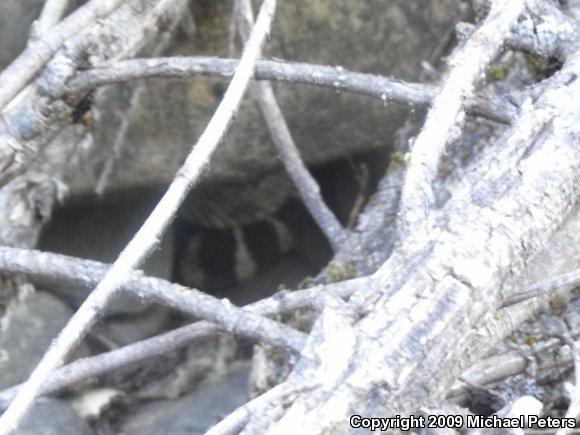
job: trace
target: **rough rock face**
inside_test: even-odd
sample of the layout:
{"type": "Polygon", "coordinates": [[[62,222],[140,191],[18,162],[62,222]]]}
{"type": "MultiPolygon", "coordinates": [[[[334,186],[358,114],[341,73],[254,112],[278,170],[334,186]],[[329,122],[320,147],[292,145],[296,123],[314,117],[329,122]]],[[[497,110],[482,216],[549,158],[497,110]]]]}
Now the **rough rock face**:
{"type": "Polygon", "coordinates": [[[44,2],[43,0],[3,0],[0,4],[0,42],[0,70],[7,66],[16,55],[25,48],[28,38],[31,24],[38,16],[44,2]]]}
{"type": "MultiPolygon", "coordinates": [[[[421,70],[421,62],[433,60],[448,43],[455,22],[460,19],[463,13],[458,0],[423,0],[412,2],[405,0],[333,1],[325,0],[305,1],[280,2],[265,57],[277,57],[291,60],[343,66],[348,69],[392,75],[399,78],[413,80],[421,70]]],[[[186,82],[163,80],[150,81],[144,90],[139,107],[132,115],[133,120],[111,180],[110,189],[165,185],[172,177],[205,126],[218,103],[226,86],[222,80],[197,77],[186,82]]],[[[297,144],[309,165],[330,161],[353,153],[389,147],[391,138],[406,110],[394,104],[383,107],[383,102],[334,91],[287,84],[275,87],[277,96],[297,144]]],[[[218,150],[202,185],[220,186],[213,191],[223,191],[235,184],[236,197],[241,183],[279,169],[279,164],[256,101],[250,96],[246,100],[225,141],[218,150]]],[[[231,16],[231,2],[195,0],[191,6],[195,30],[187,36],[181,30],[169,54],[176,55],[239,56],[239,47],[231,54],[229,32],[231,16]]],[[[111,156],[111,150],[121,117],[125,116],[131,88],[118,86],[112,89],[102,103],[101,119],[95,124],[96,140],[94,156],[88,161],[86,170],[73,186],[73,192],[80,193],[91,191],[105,161],[111,156]]],[[[280,182],[279,191],[287,191],[288,183],[280,182]]]]}
{"type": "Polygon", "coordinates": [[[52,340],[65,324],[73,313],[64,303],[45,292],[37,292],[28,284],[22,284],[19,298],[14,299],[4,315],[0,324],[0,389],[8,388],[25,380],[36,365],[50,344],[52,340]]]}
{"type": "Polygon", "coordinates": [[[90,435],[94,433],[86,422],[82,420],[70,405],[63,401],[44,397],[39,399],[31,411],[26,417],[18,431],[18,435],[35,435],[39,434],[46,435],[90,435]]]}
{"type": "Polygon", "coordinates": [[[236,367],[224,378],[206,382],[196,390],[177,400],[163,400],[150,402],[140,408],[123,423],[122,432],[127,435],[151,435],[163,433],[182,435],[202,434],[222,416],[227,414],[243,404],[247,398],[248,380],[247,366],[241,364],[236,367]]]}
{"type": "MultiPolygon", "coordinates": [[[[45,229],[39,242],[39,249],[109,263],[113,261],[128,241],[134,234],[157,201],[157,196],[142,194],[133,196],[117,195],[114,201],[103,200],[97,203],[85,202],[73,202],[55,212],[52,221],[45,229]]],[[[143,266],[145,274],[171,280],[173,272],[173,233],[169,230],[159,247],[143,266]]],[[[147,309],[150,305],[131,295],[121,295],[108,311],[107,315],[132,314],[140,313],[147,309]]],[[[77,308],[89,294],[87,289],[58,285],[49,289],[77,308]]]]}

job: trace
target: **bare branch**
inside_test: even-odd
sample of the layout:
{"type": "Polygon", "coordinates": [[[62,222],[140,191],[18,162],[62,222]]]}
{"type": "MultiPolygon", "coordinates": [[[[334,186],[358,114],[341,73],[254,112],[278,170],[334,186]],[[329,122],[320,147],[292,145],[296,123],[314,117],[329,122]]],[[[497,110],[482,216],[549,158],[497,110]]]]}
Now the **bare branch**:
{"type": "MultiPolygon", "coordinates": [[[[91,379],[163,354],[195,341],[204,339],[221,331],[218,319],[217,325],[206,322],[198,322],[152,338],[97,356],[76,361],[54,372],[40,394],[49,394],[84,383],[91,379]]],[[[97,262],[37,251],[9,248],[0,248],[0,273],[15,274],[24,274],[35,283],[46,287],[68,285],[90,288],[105,275],[108,265],[97,262]]],[[[347,299],[355,290],[371,285],[370,278],[360,278],[338,283],[318,286],[305,290],[278,293],[271,297],[248,305],[245,309],[262,316],[272,317],[303,309],[321,310],[329,304],[323,296],[331,294],[347,299]]],[[[198,292],[155,278],[150,278],[135,274],[122,287],[123,291],[131,293],[144,300],[154,301],[195,316],[204,316],[197,306],[198,292]]],[[[533,300],[532,306],[527,302],[515,305],[497,313],[491,324],[486,325],[477,335],[484,341],[498,341],[513,333],[517,326],[537,312],[547,306],[548,298],[533,300]]],[[[511,356],[491,357],[491,362],[485,361],[469,370],[465,376],[477,384],[491,383],[522,371],[526,365],[525,358],[519,355],[511,356]]],[[[0,393],[0,408],[6,408],[20,387],[16,386],[0,393]]],[[[250,329],[248,337],[272,343],[269,339],[250,329]]],[[[451,389],[450,397],[461,394],[463,388],[459,385],[451,389]]],[[[551,280],[551,282],[562,282],[566,274],[551,280]]],[[[237,330],[233,330],[244,335],[244,331],[237,330]]]]}
{"type": "MultiPolygon", "coordinates": [[[[46,395],[58,392],[68,388],[87,384],[99,376],[119,370],[157,356],[167,355],[167,353],[178,349],[196,340],[205,338],[212,333],[217,333],[221,330],[214,325],[207,324],[206,328],[200,327],[201,321],[184,327],[101,354],[87,358],[80,359],[54,371],[41,389],[41,395],[46,395]]],[[[19,384],[0,392],[0,409],[6,409],[23,385],[19,384]]]]}
{"type": "MultiPolygon", "coordinates": [[[[69,95],[63,100],[56,97],[77,69],[86,67],[88,63],[97,63],[133,56],[147,46],[161,31],[158,25],[160,17],[170,23],[178,19],[187,5],[186,0],[128,0],[127,4],[116,9],[102,19],[92,22],[59,48],[50,61],[38,75],[37,79],[23,90],[2,113],[0,120],[0,187],[28,169],[42,151],[62,130],[66,126],[70,125],[74,108],[85,94],[69,95]],[[113,39],[117,40],[115,44],[105,43],[113,39]]],[[[55,27],[60,26],[69,21],[76,13],[55,27]]]]}
{"type": "MultiPolygon", "coordinates": [[[[329,241],[335,253],[346,240],[346,231],[322,198],[319,185],[304,164],[299,151],[293,139],[285,119],[275,97],[271,84],[267,82],[258,82],[256,86],[256,94],[264,117],[277,151],[282,162],[293,181],[304,203],[312,216],[329,241]]],[[[239,31],[244,42],[248,39],[254,19],[250,0],[236,0],[235,5],[239,31]]]]}
{"type": "MultiPolygon", "coordinates": [[[[502,380],[519,373],[523,372],[527,366],[527,361],[525,356],[516,351],[511,351],[506,353],[490,357],[479,361],[462,374],[461,379],[466,379],[469,383],[482,386],[502,380]]],[[[468,385],[459,379],[450,389],[447,394],[447,399],[456,403],[460,402],[465,392],[469,390],[468,385]]]]}
{"type": "Polygon", "coordinates": [[[207,431],[205,435],[228,435],[238,433],[245,425],[250,417],[259,413],[264,414],[264,408],[270,407],[272,403],[277,403],[283,400],[288,400],[305,390],[304,386],[297,386],[287,382],[278,385],[251,401],[241,406],[207,431]]]}
{"type": "Polygon", "coordinates": [[[562,289],[570,289],[580,285],[580,269],[542,282],[535,285],[531,288],[524,292],[516,294],[511,297],[502,303],[503,307],[509,306],[537,296],[545,295],[549,296],[562,289]]]}
{"type": "MultiPolygon", "coordinates": [[[[339,66],[335,67],[302,63],[261,60],[256,63],[254,79],[276,81],[326,87],[333,89],[374,97],[383,102],[391,101],[412,106],[429,106],[440,91],[438,87],[425,84],[404,82],[380,75],[351,72],[339,66]]],[[[134,59],[118,62],[111,65],[96,67],[90,70],[80,72],[67,83],[67,92],[76,93],[85,92],[101,86],[141,79],[161,77],[182,78],[189,78],[196,75],[204,75],[230,78],[235,70],[238,61],[234,59],[224,59],[209,57],[170,57],[155,59],[134,59]]],[[[481,98],[475,98],[467,101],[466,106],[467,112],[473,115],[480,116],[502,123],[510,123],[516,116],[514,108],[511,104],[504,101],[492,101],[481,98]]]]}
{"type": "MultiPolygon", "coordinates": [[[[91,289],[103,279],[110,265],[94,261],[75,258],[62,255],[18,248],[0,247],[0,274],[24,274],[34,283],[46,287],[66,285],[91,289]]],[[[317,285],[305,290],[279,291],[273,296],[248,305],[255,313],[269,317],[302,309],[320,310],[330,304],[325,295],[332,295],[345,299],[362,287],[370,285],[372,280],[369,276],[334,283],[317,285]]],[[[158,278],[145,277],[139,272],[135,272],[121,286],[122,290],[143,299],[153,301],[196,316],[202,315],[195,306],[196,291],[158,278]]]]}
{"type": "Polygon", "coordinates": [[[108,14],[122,4],[126,0],[91,0],[72,14],[66,19],[42,35],[37,40],[31,41],[25,51],[0,74],[0,82],[2,86],[0,90],[0,112],[40,70],[50,59],[55,52],[61,47],[63,43],[87,27],[89,23],[108,14]]]}
{"type": "MultiPolygon", "coordinates": [[[[301,378],[305,383],[318,381],[323,374],[316,368],[331,365],[343,368],[339,376],[330,378],[325,386],[298,397],[279,420],[267,429],[283,432],[292,428],[313,433],[323,433],[360,406],[388,415],[411,412],[427,400],[440,400],[455,378],[472,363],[465,350],[471,343],[485,319],[492,315],[500,301],[501,284],[508,274],[523,267],[527,258],[537,253],[560,226],[577,200],[580,172],[579,131],[573,128],[578,119],[575,102],[579,95],[578,60],[576,55],[557,76],[561,78],[571,73],[571,77],[550,90],[534,107],[538,117],[545,118],[544,111],[557,115],[553,123],[538,130],[526,147],[518,146],[509,161],[478,175],[477,181],[468,176],[437,215],[432,230],[422,238],[435,242],[433,248],[409,271],[402,267],[404,276],[376,273],[377,290],[384,295],[344,331],[352,336],[372,338],[367,340],[356,340],[354,350],[349,349],[347,354],[327,353],[320,355],[317,363],[300,360],[291,375],[301,378]]],[[[320,347],[333,340],[333,326],[317,327],[318,319],[310,335],[304,353],[312,339],[320,347]]],[[[533,126],[516,125],[506,133],[498,145],[515,135],[514,144],[533,126]]],[[[404,241],[395,253],[409,249],[404,241]]]]}
{"type": "MultiPolygon", "coordinates": [[[[200,291],[169,283],[161,279],[149,278],[128,278],[126,284],[123,288],[141,298],[155,301],[198,318],[207,320],[220,326],[224,330],[290,350],[296,353],[302,351],[305,335],[286,326],[241,309],[231,304],[227,299],[219,300],[200,291]]],[[[84,277],[83,286],[90,287],[106,276],[108,265],[61,256],[41,253],[37,251],[20,250],[11,248],[0,248],[0,271],[7,273],[24,273],[36,278],[35,282],[42,282],[41,275],[50,282],[61,281],[75,282],[75,275],[84,277]]]]}
{"type": "Polygon", "coordinates": [[[69,0],[45,0],[45,3],[38,20],[36,23],[37,29],[39,33],[45,32],[51,28],[59,22],[62,18],[69,4],[69,0]]]}
{"type": "MultiPolygon", "coordinates": [[[[118,369],[167,352],[198,339],[206,338],[223,330],[217,325],[202,321],[144,341],[94,357],[77,361],[54,372],[41,393],[48,394],[81,383],[87,379],[118,369]]],[[[46,287],[64,285],[80,286],[89,289],[101,280],[106,273],[109,265],[89,260],[82,260],[61,255],[14,248],[0,248],[0,273],[13,274],[24,274],[33,282],[46,287]]],[[[316,286],[305,290],[279,292],[268,298],[251,304],[244,308],[247,312],[262,316],[273,317],[303,309],[321,310],[327,306],[332,306],[332,301],[327,300],[328,295],[347,299],[356,289],[370,284],[370,278],[359,278],[332,284],[316,286]]],[[[209,297],[196,291],[156,278],[144,277],[139,273],[134,273],[122,286],[122,290],[133,294],[142,299],[157,302],[189,314],[215,320],[228,330],[246,335],[241,330],[231,326],[231,320],[220,320],[211,313],[208,317],[199,307],[200,299],[204,300],[209,297]]],[[[8,405],[19,387],[14,387],[0,393],[0,404],[8,405]]],[[[257,339],[264,336],[259,328],[249,328],[247,336],[257,339]]],[[[295,331],[290,330],[291,334],[296,337],[295,331]]]]}
{"type": "MultiPolygon", "coordinates": [[[[578,31],[578,24],[574,18],[567,15],[556,2],[552,1],[535,0],[527,2],[527,13],[523,20],[513,27],[507,36],[506,43],[510,48],[523,50],[544,57],[554,56],[564,61],[579,49],[580,35],[578,31]]],[[[478,0],[480,7],[489,8],[492,0],[478,0]]]]}
{"type": "Polygon", "coordinates": [[[89,296],[55,340],[12,403],[0,419],[0,433],[8,433],[16,428],[19,422],[28,410],[52,371],[62,365],[65,357],[82,338],[117,293],[120,286],[128,277],[130,273],[152,250],[174,217],[177,209],[204,169],[231,121],[240,103],[252,75],[253,68],[269,30],[275,6],[275,0],[264,0],[259,15],[236,72],[222,100],[210,122],[163,197],[141,228],[113,264],[102,281],[89,296]]]}
{"type": "Polygon", "coordinates": [[[482,26],[469,39],[452,61],[452,68],[443,88],[435,100],[422,130],[412,145],[411,156],[402,193],[399,217],[400,230],[404,236],[423,228],[433,202],[432,183],[436,176],[438,165],[448,143],[460,137],[464,118],[464,101],[472,96],[476,83],[482,79],[486,68],[502,48],[503,42],[511,27],[524,11],[525,0],[499,1],[495,0],[488,16],[482,26]]]}

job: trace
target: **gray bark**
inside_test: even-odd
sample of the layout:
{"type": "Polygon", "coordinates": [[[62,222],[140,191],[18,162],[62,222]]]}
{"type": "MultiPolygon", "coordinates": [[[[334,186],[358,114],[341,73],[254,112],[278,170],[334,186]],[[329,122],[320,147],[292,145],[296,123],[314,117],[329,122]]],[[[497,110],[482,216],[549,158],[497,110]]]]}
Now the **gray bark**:
{"type": "MultiPolygon", "coordinates": [[[[61,335],[26,385],[1,397],[6,400],[17,397],[0,422],[0,432],[10,431],[38,394],[62,388],[67,368],[51,374],[122,287],[203,317],[219,326],[203,323],[116,354],[108,366],[77,365],[77,379],[127,364],[129,350],[139,349],[141,359],[156,353],[167,339],[170,347],[188,340],[223,329],[301,353],[287,381],[241,408],[212,429],[211,433],[270,433],[348,431],[344,424],[350,414],[385,415],[414,413],[424,405],[439,407],[456,378],[517,325],[542,308],[555,288],[577,283],[577,272],[531,288],[536,293],[524,296],[518,279],[524,270],[534,270],[534,258],[546,258],[545,246],[572,215],[580,190],[580,78],[577,28],[561,15],[534,25],[545,32],[530,42],[517,32],[516,19],[525,11],[523,22],[536,16],[545,2],[510,1],[506,10],[499,1],[483,27],[474,33],[456,59],[440,96],[437,90],[330,68],[257,61],[273,14],[273,1],[266,0],[241,61],[192,59],[115,62],[146,49],[158,33],[158,19],[167,18],[174,23],[182,14],[186,2],[158,1],[101,2],[102,10],[91,1],[78,15],[55,26],[74,38],[55,53],[63,41],[52,32],[47,46],[32,41],[24,55],[1,76],[11,81],[0,93],[0,106],[6,105],[0,131],[1,182],[9,182],[0,193],[0,244],[31,247],[60,194],[68,163],[79,156],[78,140],[84,136],[82,127],[65,129],[75,105],[93,85],[156,75],[190,76],[195,73],[234,75],[223,102],[161,202],[114,265],[105,273],[103,265],[85,264],[32,252],[0,250],[0,269],[54,279],[84,278],[83,284],[101,282],[61,335]],[[134,277],[131,272],[155,245],[222,139],[251,77],[311,82],[322,76],[327,85],[333,77],[358,92],[375,95],[381,86],[390,86],[400,100],[435,104],[411,157],[411,169],[395,168],[383,181],[379,195],[378,219],[373,223],[373,203],[367,209],[360,227],[368,230],[365,235],[346,235],[350,240],[340,246],[351,258],[373,254],[365,266],[374,273],[355,288],[338,286],[336,295],[313,290],[259,303],[248,312],[193,292],[191,300],[164,281],[134,277]],[[516,113],[499,114],[496,103],[483,102],[485,115],[512,124],[504,134],[462,173],[439,210],[430,210],[437,188],[436,171],[445,147],[463,124],[465,112],[477,113],[478,98],[473,98],[474,85],[507,39],[535,52],[554,54],[567,61],[561,71],[537,86],[516,113]],[[260,316],[305,307],[321,312],[305,342],[304,334],[260,316]],[[405,174],[407,179],[402,201],[404,238],[400,241],[395,219],[405,174]],[[79,69],[110,60],[112,65],[77,75],[79,69]],[[468,54],[481,45],[485,50],[472,66],[468,54]],[[14,70],[33,58],[23,77],[14,78],[14,70]],[[111,14],[83,31],[82,25],[107,12],[111,14]],[[509,303],[502,311],[510,321],[497,320],[493,314],[509,303]],[[32,169],[22,178],[9,181],[26,168],[32,169]],[[433,136],[437,139],[434,153],[428,145],[433,136]],[[48,63],[36,80],[23,87],[48,63]],[[158,65],[153,74],[143,67],[158,65]],[[45,270],[49,262],[57,272],[45,270]]],[[[268,124],[289,145],[291,137],[279,112],[268,124]]],[[[264,111],[277,106],[270,86],[259,85],[264,111]]]]}
{"type": "MultiPolygon", "coordinates": [[[[525,108],[515,124],[467,175],[465,180],[431,224],[428,238],[407,242],[399,247],[375,275],[380,285],[374,291],[367,288],[350,298],[349,305],[354,308],[355,317],[329,310],[316,322],[303,355],[287,382],[293,385],[314,385],[314,390],[298,394],[290,407],[274,422],[261,412],[253,414],[248,427],[268,428],[269,434],[299,429],[311,433],[322,433],[335,427],[336,422],[347,422],[349,414],[382,415],[406,414],[416,411],[422,403],[439,403],[454,379],[474,361],[465,352],[495,308],[501,304],[499,288],[507,275],[520,273],[529,258],[536,254],[566,218],[577,198],[580,172],[579,131],[570,127],[578,122],[577,97],[580,87],[574,76],[579,64],[576,57],[558,77],[559,85],[548,92],[532,107],[525,108]]],[[[486,348],[481,339],[476,343],[486,348]]]]}

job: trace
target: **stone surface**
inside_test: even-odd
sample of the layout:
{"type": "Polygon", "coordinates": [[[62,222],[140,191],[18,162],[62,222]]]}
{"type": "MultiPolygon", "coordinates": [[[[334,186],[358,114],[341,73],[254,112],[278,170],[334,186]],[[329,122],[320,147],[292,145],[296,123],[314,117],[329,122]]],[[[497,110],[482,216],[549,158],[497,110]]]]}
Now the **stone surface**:
{"type": "Polygon", "coordinates": [[[65,304],[48,293],[40,291],[35,292],[30,284],[21,284],[18,298],[13,298],[5,312],[0,324],[0,390],[12,386],[25,380],[33,369],[58,333],[72,315],[72,311],[65,304]]]}
{"type": "Polygon", "coordinates": [[[30,30],[30,25],[38,16],[45,0],[3,0],[0,4],[0,70],[10,63],[26,46],[30,30]]]}
{"type": "MultiPolygon", "coordinates": [[[[157,200],[157,195],[143,193],[136,195],[119,195],[110,200],[73,202],[65,207],[55,211],[51,222],[44,230],[39,245],[40,249],[77,257],[110,263],[114,260],[142,224],[157,200]]],[[[173,272],[173,233],[169,230],[159,247],[147,261],[143,268],[146,274],[171,280],[173,272]]],[[[121,295],[108,311],[108,315],[142,312],[150,305],[131,295],[121,295]]],[[[73,306],[79,306],[87,295],[89,290],[63,286],[56,286],[50,290],[69,300],[73,306]]]]}
{"type": "Polygon", "coordinates": [[[234,370],[227,376],[222,379],[204,384],[191,393],[177,400],[171,401],[167,400],[150,402],[141,407],[136,413],[128,418],[123,427],[121,432],[126,435],[153,435],[165,433],[175,435],[189,435],[202,434],[222,417],[226,415],[247,401],[248,389],[248,368],[246,364],[234,370]]]}
{"type": "Polygon", "coordinates": [[[21,424],[19,428],[16,432],[16,435],[89,435],[94,433],[87,423],[79,417],[70,405],[63,401],[50,398],[40,398],[21,424]]]}
{"type": "MultiPolygon", "coordinates": [[[[353,70],[391,75],[404,79],[416,79],[421,69],[421,62],[433,60],[449,40],[455,22],[461,14],[458,0],[423,0],[412,2],[405,0],[356,2],[349,0],[302,0],[280,3],[264,57],[279,57],[290,60],[343,66],[353,70]]],[[[111,180],[111,189],[167,184],[206,125],[222,96],[226,83],[216,79],[196,77],[188,81],[156,80],[147,82],[141,103],[134,114],[128,137],[111,180]]],[[[400,124],[406,112],[403,107],[362,97],[327,89],[285,84],[274,87],[295,140],[306,162],[311,165],[330,161],[356,152],[389,147],[393,133],[400,124]]],[[[226,138],[214,157],[200,188],[210,186],[208,197],[214,192],[230,192],[224,203],[240,195],[240,184],[278,169],[280,165],[255,99],[250,95],[246,99],[226,138]]],[[[209,2],[198,0],[192,6],[196,29],[190,37],[180,35],[170,53],[174,55],[201,55],[230,56],[228,37],[232,3],[224,1],[209,2]]],[[[111,148],[121,117],[127,115],[128,87],[115,87],[98,110],[100,121],[95,124],[96,139],[95,154],[72,187],[75,193],[91,191],[104,163],[111,155],[111,148]]],[[[285,187],[276,187],[278,197],[285,187]]]]}
{"type": "MultiPolygon", "coordinates": [[[[46,0],[2,0],[0,3],[0,70],[7,66],[26,46],[30,33],[31,26],[34,20],[38,18],[46,0]]],[[[69,10],[75,9],[85,1],[82,0],[69,0],[69,10]]]]}
{"type": "Polygon", "coordinates": [[[127,345],[161,333],[167,326],[169,317],[171,312],[168,308],[155,304],[151,304],[151,306],[142,312],[121,315],[109,317],[100,324],[103,333],[119,347],[127,345]]]}

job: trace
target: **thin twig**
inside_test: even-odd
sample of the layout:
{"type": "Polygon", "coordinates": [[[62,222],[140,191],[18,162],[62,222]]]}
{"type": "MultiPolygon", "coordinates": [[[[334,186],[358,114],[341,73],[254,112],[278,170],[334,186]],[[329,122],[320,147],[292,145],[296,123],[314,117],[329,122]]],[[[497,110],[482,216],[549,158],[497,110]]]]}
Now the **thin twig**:
{"type": "MultiPolygon", "coordinates": [[[[213,329],[216,333],[220,330],[212,324],[205,329],[199,327],[199,322],[181,328],[107,352],[94,356],[78,360],[54,371],[41,389],[41,395],[48,395],[76,386],[85,385],[100,376],[109,373],[128,367],[145,360],[159,356],[167,355],[167,353],[178,349],[198,339],[207,338],[209,329],[213,329]]],[[[3,390],[0,394],[0,410],[6,409],[21,388],[22,384],[3,390]]]]}
{"type": "Polygon", "coordinates": [[[63,43],[87,27],[93,21],[107,15],[126,1],[124,0],[91,0],[60,23],[44,33],[38,38],[30,42],[24,52],[5,69],[0,75],[0,111],[2,111],[5,107],[40,70],[50,59],[55,52],[61,47],[63,43]]]}
{"type": "MultiPolygon", "coordinates": [[[[82,359],[54,372],[42,389],[42,394],[47,394],[73,386],[92,378],[170,351],[198,339],[203,339],[222,331],[214,324],[202,321],[175,330],[95,357],[82,359]]],[[[109,266],[95,261],[78,259],[61,255],[30,250],[2,247],[0,251],[0,274],[25,274],[32,282],[48,286],[78,286],[89,289],[99,282],[106,273],[109,266]]],[[[370,285],[370,278],[358,278],[337,283],[316,286],[305,290],[279,292],[272,296],[245,306],[244,310],[262,316],[273,317],[303,309],[321,310],[332,303],[331,296],[346,299],[360,287],[370,285]]],[[[200,314],[196,304],[197,292],[161,279],[145,277],[136,272],[122,286],[122,290],[132,294],[145,301],[154,301],[195,316],[200,314]]],[[[21,386],[16,386],[0,393],[0,407],[6,407],[21,386]]],[[[249,330],[252,339],[261,332],[249,330]]]]}
{"type": "MultiPolygon", "coordinates": [[[[221,331],[218,327],[207,322],[199,322],[98,356],[79,360],[54,372],[41,394],[48,394],[86,382],[88,378],[93,378],[168,352],[199,339],[204,339],[221,331]]],[[[0,248],[0,273],[13,274],[25,274],[33,282],[47,286],[79,286],[90,288],[102,278],[109,265],[89,260],[83,260],[56,254],[13,248],[0,248]]],[[[317,286],[306,290],[278,293],[273,296],[249,305],[245,308],[260,315],[272,317],[302,309],[322,309],[327,303],[322,297],[331,293],[346,299],[357,289],[371,285],[370,278],[360,278],[338,283],[317,286]]],[[[190,290],[156,278],[141,277],[138,273],[123,284],[122,289],[144,300],[152,300],[182,311],[196,315],[196,310],[189,307],[194,296],[190,290]]],[[[491,336],[502,337],[512,334],[519,324],[546,305],[547,298],[540,299],[534,298],[532,305],[526,301],[511,306],[498,312],[493,322],[482,328],[481,335],[485,337],[491,336]]],[[[6,407],[17,392],[19,385],[0,392],[0,408],[6,407]]],[[[495,372],[488,374],[494,381],[521,371],[521,364],[517,360],[514,371],[502,371],[499,377],[495,372]]],[[[575,284],[566,274],[549,281],[569,283],[568,290],[575,284]]],[[[459,390],[455,388],[451,394],[456,396],[459,390]]]]}
{"type": "MultiPolygon", "coordinates": [[[[276,386],[268,391],[249,402],[239,407],[218,423],[207,431],[205,435],[228,435],[238,433],[245,425],[251,416],[263,410],[264,407],[268,407],[271,403],[289,399],[293,396],[305,390],[305,386],[298,386],[286,382],[276,386]]],[[[312,389],[314,386],[310,386],[312,389]]]]}
{"type": "Polygon", "coordinates": [[[46,0],[42,10],[39,18],[36,23],[37,29],[40,33],[44,32],[48,30],[58,23],[62,18],[69,4],[69,0],[46,0]]]}
{"type": "Polygon", "coordinates": [[[102,281],[88,297],[55,340],[5,413],[0,418],[0,434],[8,433],[16,429],[19,422],[28,410],[52,371],[61,365],[69,352],[78,343],[116,295],[121,284],[127,279],[130,272],[142,262],[156,245],[175,215],[176,211],[199,176],[217,147],[239,106],[251,77],[256,59],[260,56],[261,49],[269,30],[275,6],[275,0],[264,0],[250,39],[246,45],[240,63],[223,99],[202,135],[166,192],[151,214],[111,267],[102,281]]]}
{"type": "MultiPolygon", "coordinates": [[[[299,353],[304,345],[305,335],[289,327],[234,306],[226,299],[220,300],[197,290],[173,284],[163,280],[154,278],[140,278],[128,277],[122,288],[140,298],[155,301],[198,318],[207,320],[218,325],[223,329],[252,339],[265,342],[277,347],[282,347],[295,353],[299,353]]],[[[108,266],[101,263],[80,260],[68,257],[12,248],[0,248],[0,271],[11,274],[24,273],[32,277],[34,282],[51,281],[74,281],[74,274],[84,277],[83,287],[90,288],[106,276],[108,266]],[[34,271],[42,271],[39,277],[34,271]]]]}
{"type": "Polygon", "coordinates": [[[369,183],[370,175],[368,166],[362,162],[358,168],[353,169],[358,172],[355,176],[355,178],[359,187],[359,191],[350,212],[347,227],[350,230],[354,229],[358,219],[363,210],[366,201],[368,197],[369,183]]]}
{"type": "MultiPolygon", "coordinates": [[[[254,75],[254,79],[286,82],[325,87],[337,90],[375,97],[385,103],[391,101],[412,106],[429,106],[441,89],[435,86],[418,83],[410,83],[379,75],[352,72],[341,67],[267,60],[257,61],[254,75]]],[[[68,91],[74,93],[85,92],[101,86],[132,81],[138,79],[165,77],[186,79],[196,75],[215,76],[230,79],[238,63],[237,59],[226,59],[211,57],[168,57],[155,59],[136,59],[120,61],[107,66],[101,66],[79,73],[67,83],[68,91]]],[[[510,123],[516,116],[514,109],[509,103],[487,100],[480,97],[466,101],[466,111],[470,114],[487,118],[502,123],[510,123]]]]}
{"type": "Polygon", "coordinates": [[[464,115],[464,101],[472,97],[476,83],[482,79],[486,68],[502,48],[502,44],[512,25],[524,11],[525,0],[495,0],[488,16],[482,25],[469,39],[453,60],[449,76],[439,95],[435,99],[422,130],[412,145],[411,156],[402,193],[399,220],[399,227],[404,237],[422,228],[427,219],[433,200],[432,183],[436,176],[439,163],[450,140],[460,138],[464,115]]]}
{"type": "Polygon", "coordinates": [[[516,294],[501,303],[502,307],[510,306],[531,298],[542,295],[550,295],[562,288],[572,288],[580,285],[580,269],[564,274],[558,276],[554,278],[546,280],[532,286],[531,288],[524,292],[516,294]]]}
{"type": "MultiPolygon", "coordinates": [[[[80,287],[90,290],[104,278],[111,265],[103,263],[34,250],[5,247],[0,247],[0,273],[9,275],[20,274],[26,275],[30,281],[43,287],[64,286],[80,287]]],[[[334,283],[317,285],[304,290],[280,291],[272,296],[249,305],[253,311],[264,316],[271,316],[306,308],[320,310],[332,301],[325,297],[330,294],[346,299],[357,290],[372,284],[370,277],[362,277],[334,283]]],[[[197,316],[195,305],[196,291],[158,278],[143,276],[141,272],[134,272],[121,286],[122,290],[145,300],[153,301],[197,316]]]]}
{"type": "MultiPolygon", "coordinates": [[[[281,160],[297,189],[301,198],[315,221],[326,236],[336,253],[347,238],[347,232],[325,202],[321,194],[320,186],[305,166],[283,114],[278,104],[270,82],[261,81],[256,84],[256,94],[264,117],[275,146],[281,160]]],[[[235,0],[235,12],[238,22],[238,29],[243,41],[247,41],[254,21],[251,3],[247,0],[235,0]]]]}
{"type": "MultiPolygon", "coordinates": [[[[495,355],[479,361],[468,369],[459,379],[464,379],[468,381],[472,384],[485,385],[500,381],[516,374],[521,373],[526,369],[527,365],[526,357],[521,353],[517,351],[510,351],[499,355],[495,355]]],[[[460,402],[464,395],[467,389],[466,384],[460,381],[456,381],[454,385],[448,390],[446,398],[456,403],[460,402]]],[[[3,396],[0,392],[0,398],[3,396]]]]}
{"type": "MultiPolygon", "coordinates": [[[[0,117],[0,187],[29,169],[41,151],[73,121],[75,108],[86,94],[73,95],[69,94],[62,100],[54,95],[61,95],[68,79],[89,63],[94,64],[133,56],[144,49],[163,29],[159,24],[161,19],[164,23],[171,23],[178,20],[187,4],[187,0],[148,0],[144,2],[132,0],[130,4],[121,6],[105,17],[89,23],[87,27],[61,45],[60,49],[51,57],[50,61],[20,93],[18,98],[13,99],[0,117]]],[[[32,59],[30,63],[34,65],[36,59],[32,59]]]]}

